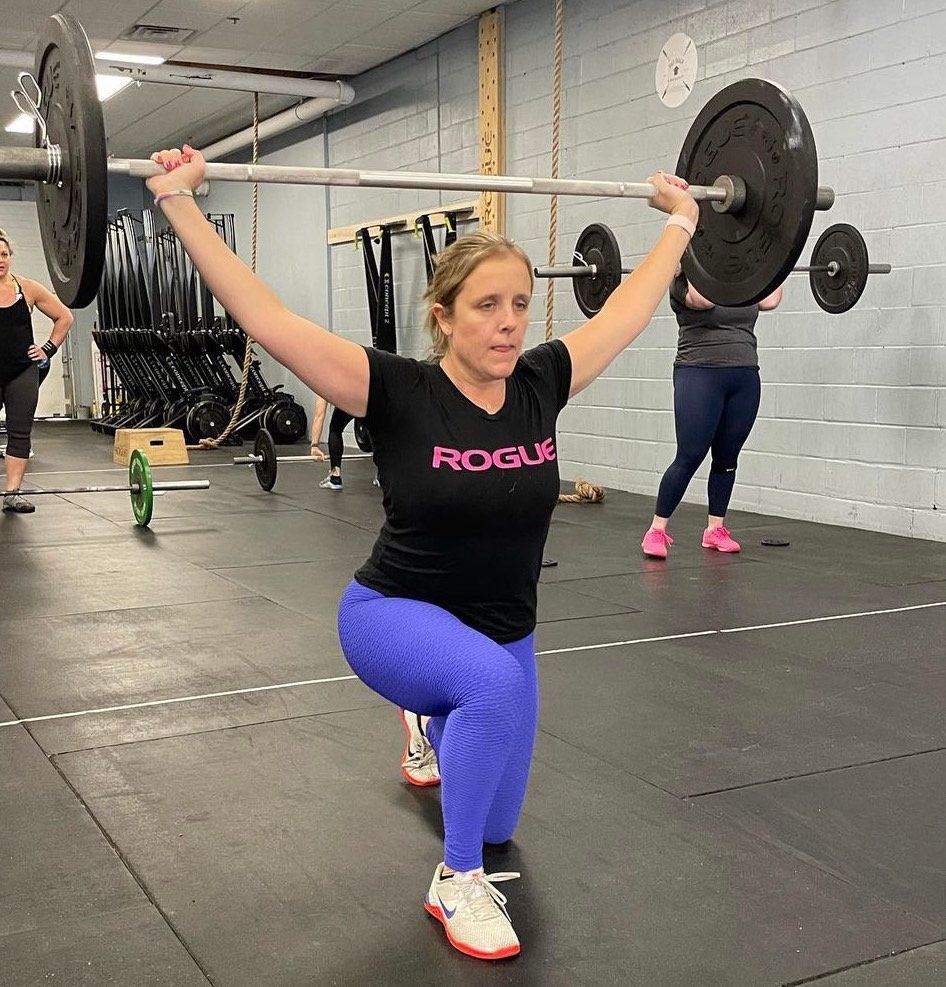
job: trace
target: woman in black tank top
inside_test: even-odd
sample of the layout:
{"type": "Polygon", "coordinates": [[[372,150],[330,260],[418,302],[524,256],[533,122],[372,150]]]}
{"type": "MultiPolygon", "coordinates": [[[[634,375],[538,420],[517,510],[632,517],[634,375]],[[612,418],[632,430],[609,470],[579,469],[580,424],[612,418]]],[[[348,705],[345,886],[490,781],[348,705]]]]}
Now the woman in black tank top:
{"type": "Polygon", "coordinates": [[[3,501],[3,512],[30,513],[36,508],[18,493],[30,455],[32,425],[37,401],[39,378],[37,365],[48,361],[63,342],[73,322],[72,314],[49,289],[34,281],[14,276],[11,269],[13,252],[9,237],[0,229],[0,406],[5,409],[8,437],[5,454],[6,474],[3,501]],[[49,340],[40,347],[34,344],[31,314],[34,306],[54,322],[49,340]]]}

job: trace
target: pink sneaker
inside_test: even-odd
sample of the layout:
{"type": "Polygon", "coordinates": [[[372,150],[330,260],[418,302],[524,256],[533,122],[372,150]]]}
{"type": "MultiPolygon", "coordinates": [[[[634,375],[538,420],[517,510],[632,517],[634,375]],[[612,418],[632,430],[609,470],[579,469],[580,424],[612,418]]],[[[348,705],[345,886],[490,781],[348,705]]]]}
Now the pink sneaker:
{"type": "Polygon", "coordinates": [[[668,553],[668,546],[673,545],[673,539],[666,532],[651,527],[646,533],[641,544],[642,552],[649,557],[665,559],[668,553]]]}
{"type": "Polygon", "coordinates": [[[706,528],[702,537],[702,547],[719,551],[725,553],[737,553],[741,551],[741,545],[731,537],[730,533],[726,527],[722,526],[715,528],[706,528]]]}

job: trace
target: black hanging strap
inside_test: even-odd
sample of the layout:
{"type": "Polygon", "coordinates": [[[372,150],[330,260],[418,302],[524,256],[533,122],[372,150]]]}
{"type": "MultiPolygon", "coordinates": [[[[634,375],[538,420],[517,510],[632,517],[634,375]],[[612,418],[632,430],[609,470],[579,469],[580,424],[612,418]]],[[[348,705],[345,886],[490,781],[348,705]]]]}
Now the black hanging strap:
{"type": "Polygon", "coordinates": [[[448,212],[444,214],[445,216],[445,224],[446,230],[444,242],[444,248],[450,245],[457,240],[457,214],[453,212],[448,212]]]}
{"type": "Polygon", "coordinates": [[[359,229],[356,234],[361,246],[365,272],[368,305],[373,347],[396,354],[396,321],[392,249],[392,232],[390,227],[382,227],[380,239],[380,263],[376,260],[373,243],[368,228],[359,229]]]}
{"type": "Polygon", "coordinates": [[[434,269],[434,261],[437,251],[433,235],[430,219],[428,215],[422,215],[417,217],[417,224],[419,225],[424,253],[424,257],[428,286],[433,279],[434,269]]]}
{"type": "Polygon", "coordinates": [[[396,324],[396,317],[392,249],[392,232],[390,227],[383,227],[381,238],[381,251],[379,269],[380,276],[378,296],[377,317],[376,348],[391,353],[397,353],[396,324]]]}
{"type": "MultiPolygon", "coordinates": [[[[438,253],[433,233],[429,215],[421,215],[417,217],[416,224],[420,229],[424,252],[424,257],[428,285],[432,281],[435,265],[435,259],[438,253]]],[[[444,241],[445,248],[457,240],[457,213],[447,211],[444,215],[445,236],[444,241]]]]}
{"type": "Polygon", "coordinates": [[[367,296],[372,341],[372,345],[377,345],[377,315],[378,309],[379,275],[370,234],[367,228],[361,228],[356,234],[361,246],[366,280],[367,296]]]}

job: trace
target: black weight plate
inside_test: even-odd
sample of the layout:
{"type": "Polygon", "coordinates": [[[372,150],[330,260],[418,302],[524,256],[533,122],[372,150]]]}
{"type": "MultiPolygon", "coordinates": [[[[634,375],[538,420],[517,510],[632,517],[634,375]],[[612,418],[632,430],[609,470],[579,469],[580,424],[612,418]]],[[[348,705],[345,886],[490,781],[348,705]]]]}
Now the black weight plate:
{"type": "Polygon", "coordinates": [[[230,414],[226,406],[216,400],[205,398],[188,410],[185,421],[187,431],[196,442],[202,439],[215,438],[222,433],[230,418],[230,414]]]}
{"type": "Polygon", "coordinates": [[[362,419],[356,419],[354,423],[354,434],[356,443],[359,449],[364,452],[369,453],[373,452],[373,446],[371,437],[362,419]]]}
{"type": "Polygon", "coordinates": [[[255,470],[257,479],[261,488],[266,491],[272,490],[276,482],[278,466],[275,445],[271,434],[264,428],[257,433],[254,445],[254,454],[260,457],[260,461],[255,464],[255,470]]]}
{"type": "Polygon", "coordinates": [[[754,304],[771,294],[785,279],[800,257],[811,227],[818,191],[818,163],[814,137],[802,108],[790,93],[771,82],[750,78],[733,83],[712,97],[698,114],[684,142],[677,165],[677,173],[692,184],[712,186],[721,175],[739,176],[746,184],[745,206],[736,213],[718,213],[709,201],[701,202],[699,228],[684,254],[683,267],[688,280],[701,294],[718,305],[739,306],[754,304]]]}
{"type": "Polygon", "coordinates": [[[810,272],[809,276],[812,293],[819,306],[828,313],[837,314],[847,311],[857,303],[866,288],[869,270],[869,257],[866,243],[857,228],[848,224],[840,223],[827,228],[817,241],[810,260],[811,266],[822,266],[833,262],[838,265],[837,275],[833,276],[826,272],[810,272]]]}
{"type": "Polygon", "coordinates": [[[269,407],[264,416],[264,426],[280,443],[291,444],[296,442],[305,435],[307,424],[307,416],[302,406],[292,401],[282,401],[269,407]]]}
{"type": "Polygon", "coordinates": [[[619,246],[611,229],[604,224],[592,223],[581,232],[575,248],[575,263],[595,265],[597,272],[594,277],[578,277],[572,279],[575,298],[580,309],[586,316],[591,317],[600,312],[608,298],[621,282],[621,259],[619,246]]]}
{"type": "Polygon", "coordinates": [[[61,182],[57,185],[37,183],[37,208],[45,256],[54,291],[66,306],[79,309],[93,302],[101,281],[105,256],[107,213],[107,174],[105,130],[102,110],[96,88],[94,64],[88,39],[80,24],[69,15],[57,14],[50,18],[38,52],[35,72],[41,93],[40,110],[46,121],[49,141],[61,147],[63,159],[61,182]]]}
{"type": "Polygon", "coordinates": [[[790,541],[784,539],[772,537],[774,538],[763,538],[760,543],[762,546],[769,547],[786,547],[790,546],[790,541]]]}

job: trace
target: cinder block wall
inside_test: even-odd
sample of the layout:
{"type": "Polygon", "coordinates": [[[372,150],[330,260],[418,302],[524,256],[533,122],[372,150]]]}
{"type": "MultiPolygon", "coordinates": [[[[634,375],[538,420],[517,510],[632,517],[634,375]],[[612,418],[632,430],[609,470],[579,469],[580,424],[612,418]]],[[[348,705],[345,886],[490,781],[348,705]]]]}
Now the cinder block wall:
{"type": "MultiPolygon", "coordinates": [[[[761,415],[740,462],[733,507],[946,541],[946,180],[946,3],[918,0],[879,4],[848,0],[729,0],[720,4],[690,0],[570,0],[566,8],[561,174],[587,177],[644,179],[657,166],[670,170],[698,107],[725,84],[749,76],[768,77],[792,89],[811,118],[824,181],[839,192],[835,209],[817,216],[804,259],[820,232],[835,221],[853,222],[864,232],[873,260],[893,263],[894,274],[872,279],[860,304],[846,315],[829,317],[814,304],[805,276],[790,277],[781,309],[761,317],[758,326],[763,383],[761,415]],[[700,69],[694,95],[678,109],[665,108],[654,94],[654,66],[662,44],[677,30],[691,35],[698,47],[700,69]]],[[[472,23],[355,80],[357,104],[326,119],[325,156],[331,166],[454,171],[476,171],[477,29],[472,23]]],[[[665,303],[644,335],[564,412],[559,426],[563,474],[650,495],[673,454],[671,371],[677,326],[665,303]]],[[[506,7],[507,169],[512,174],[547,174],[550,167],[552,0],[521,0],[506,7]]],[[[361,255],[349,246],[329,249],[327,270],[318,268],[326,254],[313,223],[301,234],[288,209],[276,251],[311,250],[313,283],[307,300],[335,331],[367,343],[368,319],[361,255]],[[319,299],[318,279],[330,296],[319,299]]],[[[626,261],[638,262],[659,234],[661,219],[640,202],[562,198],[559,207],[558,258],[566,261],[580,230],[589,222],[606,221],[615,229],[626,261]]],[[[325,227],[345,225],[468,197],[464,194],[338,188],[329,191],[325,227]]],[[[400,352],[420,357],[426,350],[419,302],[425,279],[420,243],[411,236],[394,237],[400,352]]],[[[540,264],[548,254],[548,199],[521,195],[508,199],[508,230],[540,264]]],[[[556,335],[578,325],[580,317],[567,281],[556,286],[556,335]]],[[[543,339],[544,285],[538,286],[529,341],[543,339]]],[[[705,466],[687,496],[698,503],[705,497],[705,466]]]]}

